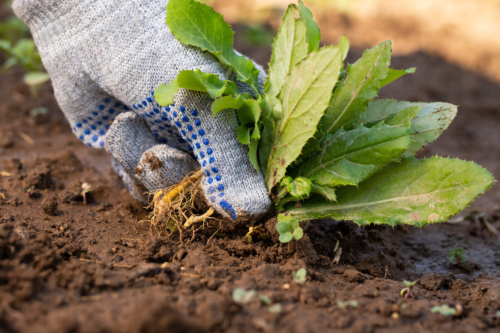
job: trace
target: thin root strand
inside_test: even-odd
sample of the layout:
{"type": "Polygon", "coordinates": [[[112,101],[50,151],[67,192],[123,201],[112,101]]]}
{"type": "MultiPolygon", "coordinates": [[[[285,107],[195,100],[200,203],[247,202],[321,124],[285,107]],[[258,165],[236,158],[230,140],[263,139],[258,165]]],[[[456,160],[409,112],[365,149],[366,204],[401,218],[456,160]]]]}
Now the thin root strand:
{"type": "Polygon", "coordinates": [[[205,221],[214,214],[214,209],[212,208],[210,208],[206,213],[200,216],[191,215],[184,225],[184,227],[189,227],[192,225],[196,223],[200,223],[205,221]]]}

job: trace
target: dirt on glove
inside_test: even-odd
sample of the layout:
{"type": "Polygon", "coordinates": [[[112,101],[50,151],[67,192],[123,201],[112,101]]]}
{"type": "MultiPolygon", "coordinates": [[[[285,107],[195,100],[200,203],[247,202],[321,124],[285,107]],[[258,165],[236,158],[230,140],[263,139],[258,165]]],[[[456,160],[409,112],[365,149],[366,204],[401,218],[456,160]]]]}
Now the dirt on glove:
{"type": "MultiPolygon", "coordinates": [[[[0,141],[0,148],[0,170],[7,172],[0,177],[0,208],[0,332],[338,332],[497,332],[500,327],[500,244],[497,235],[493,235],[477,220],[426,226],[422,230],[411,227],[368,226],[362,229],[351,222],[323,220],[309,223],[304,238],[294,244],[294,252],[290,253],[286,244],[280,244],[275,231],[276,219],[261,222],[267,236],[247,243],[245,235],[251,225],[231,228],[209,225],[195,233],[188,229],[182,235],[153,232],[147,218],[149,212],[133,199],[112,169],[107,153],[86,147],[74,136],[54,100],[50,85],[45,85],[37,98],[32,98],[22,82],[22,73],[13,69],[0,78],[0,141]],[[257,291],[255,296],[242,305],[231,296],[236,287],[257,291]],[[448,261],[447,250],[463,247],[467,263],[453,265],[448,261]],[[404,280],[419,280],[413,291],[414,298],[403,299],[400,295],[404,280]],[[455,316],[446,316],[430,311],[439,304],[463,309],[455,316]],[[42,105],[50,109],[49,115],[41,121],[29,116],[30,109],[42,105]],[[300,268],[307,268],[306,283],[294,283],[293,274],[300,268]],[[80,194],[82,182],[93,186],[85,206],[80,194]],[[339,265],[333,265],[337,240],[342,250],[339,265]],[[39,196],[24,190],[29,185],[39,192],[39,196]],[[30,144],[21,133],[30,137],[35,143],[30,144]]],[[[446,101],[460,105],[459,114],[447,133],[425,150],[423,156],[437,154],[473,159],[500,177],[500,141],[493,138],[498,136],[500,95],[498,85],[424,52],[394,59],[394,68],[419,67],[418,75],[401,79],[381,95],[411,101],[446,101]],[[460,88],[464,79],[468,86],[460,88]]],[[[480,209],[493,227],[500,228],[500,213],[497,206],[500,190],[497,185],[472,205],[480,209]]]]}

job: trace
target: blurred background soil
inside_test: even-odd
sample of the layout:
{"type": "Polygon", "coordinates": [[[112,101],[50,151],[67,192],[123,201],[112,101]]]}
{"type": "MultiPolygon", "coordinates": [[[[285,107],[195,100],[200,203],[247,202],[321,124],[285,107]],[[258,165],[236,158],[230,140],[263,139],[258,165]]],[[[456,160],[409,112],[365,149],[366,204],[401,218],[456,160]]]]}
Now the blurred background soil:
{"type": "MultiPolygon", "coordinates": [[[[166,236],[153,231],[145,220],[149,212],[134,201],[112,169],[107,153],[86,147],[73,135],[54,99],[50,84],[45,84],[37,96],[33,96],[22,80],[21,68],[12,68],[0,75],[0,171],[4,172],[0,178],[0,215],[0,332],[346,332],[498,332],[500,325],[500,237],[485,228],[484,219],[495,229],[500,229],[500,186],[498,182],[468,209],[451,223],[426,226],[421,230],[405,226],[396,228],[372,226],[362,229],[350,222],[318,221],[310,224],[293,254],[275,239],[275,220],[264,221],[267,238],[248,244],[243,241],[248,228],[211,236],[219,226],[211,226],[197,234],[166,236]],[[231,293],[238,286],[268,297],[275,307],[271,309],[255,295],[246,305],[235,302],[231,293]],[[452,265],[447,258],[447,250],[464,248],[467,259],[465,264],[452,265]],[[413,297],[405,301],[399,295],[404,280],[418,280],[413,297]],[[463,309],[458,316],[446,316],[430,312],[435,305],[447,305],[463,309]],[[93,188],[89,205],[84,205],[79,192],[84,181],[93,188]],[[307,283],[295,283],[291,274],[302,267],[307,268],[307,283]],[[339,265],[332,264],[336,240],[343,249],[339,265]],[[30,111],[39,106],[48,107],[48,114],[34,116],[30,111]],[[28,184],[36,186],[29,195],[22,190],[28,184]]],[[[346,0],[332,1],[304,1],[312,10],[322,30],[324,44],[334,44],[344,32],[352,43],[348,62],[356,61],[365,49],[388,39],[393,40],[393,68],[417,67],[417,73],[403,77],[382,90],[379,97],[411,101],[442,101],[459,105],[459,113],[447,132],[423,151],[418,157],[438,155],[472,160],[482,165],[500,179],[500,74],[500,1],[424,0],[346,0]]],[[[236,32],[236,48],[265,66],[269,60],[273,38],[288,2],[281,0],[213,0],[208,2],[221,12],[236,32]]],[[[0,21],[12,14],[0,5],[0,21]]]]}

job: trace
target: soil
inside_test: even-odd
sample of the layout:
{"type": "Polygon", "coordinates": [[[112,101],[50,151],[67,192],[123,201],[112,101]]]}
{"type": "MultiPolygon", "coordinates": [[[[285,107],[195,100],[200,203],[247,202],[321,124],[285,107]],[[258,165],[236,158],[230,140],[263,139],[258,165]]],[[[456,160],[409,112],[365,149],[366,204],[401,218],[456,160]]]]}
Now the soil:
{"type": "MultiPolygon", "coordinates": [[[[0,171],[5,171],[0,179],[0,217],[0,332],[338,332],[499,332],[500,325],[500,241],[476,219],[427,226],[423,228],[372,226],[361,228],[348,221],[323,220],[310,222],[302,239],[294,244],[292,252],[278,241],[274,218],[260,223],[266,237],[254,237],[250,244],[245,241],[249,225],[228,226],[210,225],[198,232],[186,231],[168,236],[154,232],[146,221],[149,212],[134,200],[113,170],[107,152],[84,147],[72,133],[54,99],[50,83],[44,86],[36,98],[22,82],[22,72],[16,67],[0,77],[0,171]],[[237,303],[231,295],[236,287],[257,291],[248,303],[237,303]],[[453,266],[447,258],[448,249],[464,248],[468,260],[453,266]],[[430,311],[439,304],[463,309],[455,316],[446,316],[430,311]],[[418,280],[409,299],[402,298],[403,280],[418,280]],[[302,267],[307,269],[305,284],[294,282],[293,273],[302,267]],[[29,111],[38,105],[50,109],[48,115],[31,117],[29,111]],[[85,205],[81,194],[83,182],[92,185],[85,205]],[[337,240],[342,250],[339,265],[333,265],[337,240]]],[[[500,143],[498,136],[500,95],[498,84],[434,55],[419,52],[404,56],[394,57],[394,68],[418,67],[417,74],[400,79],[381,92],[381,96],[413,101],[445,101],[460,105],[459,114],[447,132],[424,150],[420,157],[438,154],[476,161],[500,178],[500,143]]],[[[473,208],[479,210],[493,227],[500,228],[500,186],[496,184],[461,216],[468,215],[473,208]]],[[[271,55],[267,46],[244,47],[239,41],[238,48],[247,55],[257,55],[264,63],[271,55]]],[[[353,50],[349,62],[356,60],[363,50],[353,50]]],[[[236,26],[237,36],[246,28],[236,26]]]]}

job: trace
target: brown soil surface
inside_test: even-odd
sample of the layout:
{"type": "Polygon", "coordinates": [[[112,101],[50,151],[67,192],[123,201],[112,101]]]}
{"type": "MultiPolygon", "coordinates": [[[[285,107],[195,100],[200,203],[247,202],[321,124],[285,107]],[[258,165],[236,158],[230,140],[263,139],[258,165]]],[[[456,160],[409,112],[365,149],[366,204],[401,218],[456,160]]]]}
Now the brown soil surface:
{"type": "MultiPolygon", "coordinates": [[[[7,173],[0,177],[0,220],[0,332],[338,332],[499,332],[500,325],[500,241],[477,222],[446,223],[417,229],[410,227],[359,227],[351,222],[322,220],[311,222],[292,253],[277,241],[274,218],[262,224],[268,237],[249,244],[244,242],[248,226],[218,230],[218,225],[210,226],[194,234],[189,232],[169,237],[153,233],[146,219],[148,211],[135,202],[112,169],[107,153],[86,147],[75,137],[54,100],[50,85],[44,86],[38,97],[31,97],[17,68],[0,77],[0,170],[7,173]],[[231,293],[238,287],[256,291],[256,295],[246,304],[235,303],[231,293]],[[465,264],[453,265],[447,259],[447,250],[463,247],[468,258],[465,264]],[[452,317],[430,312],[435,305],[460,306],[463,310],[459,316],[452,317]],[[404,280],[419,280],[413,291],[414,297],[405,300],[399,296],[404,280]],[[295,283],[291,274],[304,266],[308,270],[305,284],[295,283]],[[47,106],[49,115],[31,117],[28,111],[38,106],[47,106]],[[337,240],[342,248],[340,263],[333,267],[334,249],[337,240]],[[266,295],[273,304],[280,304],[280,311],[271,311],[258,295],[266,295]],[[83,182],[93,186],[85,206],[81,191],[83,182]],[[358,301],[356,306],[344,305],[342,301],[358,301]]],[[[418,67],[417,74],[402,78],[381,92],[381,96],[413,101],[445,101],[460,105],[459,114],[447,132],[423,152],[422,156],[442,155],[477,161],[500,178],[500,142],[498,138],[500,94],[498,85],[484,77],[450,63],[435,55],[418,52],[393,59],[394,68],[418,67]]],[[[482,211],[494,227],[500,228],[500,185],[496,185],[472,205],[482,211]]],[[[240,45],[240,50],[265,62],[270,54],[268,47],[240,45]]],[[[358,58],[362,50],[353,50],[349,62],[358,58]]],[[[236,27],[239,36],[245,28],[236,27]]]]}

